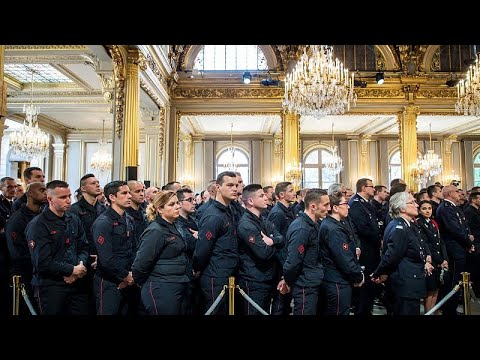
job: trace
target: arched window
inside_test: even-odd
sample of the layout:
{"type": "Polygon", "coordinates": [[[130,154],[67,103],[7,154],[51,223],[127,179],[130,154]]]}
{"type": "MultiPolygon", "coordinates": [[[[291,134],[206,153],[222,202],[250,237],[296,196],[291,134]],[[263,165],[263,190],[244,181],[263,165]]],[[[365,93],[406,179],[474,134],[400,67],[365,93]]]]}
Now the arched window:
{"type": "MultiPolygon", "coordinates": [[[[241,148],[235,147],[233,163],[236,165],[236,171],[240,172],[243,180],[245,184],[250,184],[250,165],[248,156],[241,148]]],[[[231,161],[231,151],[229,147],[218,154],[217,159],[216,178],[221,172],[228,171],[233,170],[227,166],[231,161]]]]}
{"type": "Polygon", "coordinates": [[[474,174],[474,186],[480,186],[480,151],[478,151],[473,160],[474,174]]]}
{"type": "Polygon", "coordinates": [[[205,45],[199,52],[195,60],[193,68],[197,70],[207,71],[215,70],[219,71],[232,70],[268,70],[267,61],[262,49],[256,45],[205,45]]]}
{"type": "Polygon", "coordinates": [[[400,178],[401,180],[402,176],[401,159],[400,150],[396,150],[391,156],[389,162],[389,181],[390,183],[393,179],[400,178]]]}
{"type": "Polygon", "coordinates": [[[337,182],[337,176],[333,174],[322,166],[323,163],[332,158],[332,153],[324,148],[317,148],[307,153],[304,159],[303,178],[303,188],[319,188],[326,189],[333,183],[337,182]]]}

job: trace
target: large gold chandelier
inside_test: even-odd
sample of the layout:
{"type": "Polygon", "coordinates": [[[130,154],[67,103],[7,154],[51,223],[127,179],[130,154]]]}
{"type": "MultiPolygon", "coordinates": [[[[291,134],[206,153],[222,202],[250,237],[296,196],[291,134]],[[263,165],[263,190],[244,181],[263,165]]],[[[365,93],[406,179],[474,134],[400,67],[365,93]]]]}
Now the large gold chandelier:
{"type": "Polygon", "coordinates": [[[349,72],[339,60],[333,58],[333,47],[326,45],[308,45],[304,48],[304,52],[291,72],[286,75],[285,85],[284,104],[289,111],[302,115],[312,116],[319,118],[328,115],[339,114],[343,114],[350,109],[350,106],[355,106],[357,97],[354,91],[354,74],[349,72]]]}
{"type": "Polygon", "coordinates": [[[104,132],[105,124],[105,120],[103,120],[102,137],[99,141],[99,149],[93,154],[90,165],[91,168],[100,172],[100,173],[104,173],[110,170],[112,166],[112,158],[111,154],[107,151],[108,147],[108,144],[105,138],[104,132]]]}
{"type": "Polygon", "coordinates": [[[33,104],[33,79],[35,70],[31,69],[31,97],[30,104],[24,104],[23,111],[25,114],[25,118],[22,126],[20,130],[10,134],[9,139],[9,144],[13,155],[31,162],[34,157],[43,157],[47,156],[49,149],[49,136],[39,128],[37,118],[40,113],[40,109],[33,104]]]}
{"type": "Polygon", "coordinates": [[[456,112],[465,115],[476,116],[480,116],[480,52],[476,56],[475,62],[469,66],[465,80],[460,81],[457,85],[457,93],[458,99],[455,105],[456,112]]]}

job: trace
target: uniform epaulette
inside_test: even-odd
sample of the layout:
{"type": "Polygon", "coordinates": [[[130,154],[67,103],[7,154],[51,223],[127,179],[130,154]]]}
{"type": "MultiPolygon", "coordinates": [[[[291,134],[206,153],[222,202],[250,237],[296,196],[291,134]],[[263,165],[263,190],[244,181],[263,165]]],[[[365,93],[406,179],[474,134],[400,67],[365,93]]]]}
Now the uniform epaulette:
{"type": "Polygon", "coordinates": [[[357,198],[356,198],[352,201],[357,202],[360,200],[357,198]]]}

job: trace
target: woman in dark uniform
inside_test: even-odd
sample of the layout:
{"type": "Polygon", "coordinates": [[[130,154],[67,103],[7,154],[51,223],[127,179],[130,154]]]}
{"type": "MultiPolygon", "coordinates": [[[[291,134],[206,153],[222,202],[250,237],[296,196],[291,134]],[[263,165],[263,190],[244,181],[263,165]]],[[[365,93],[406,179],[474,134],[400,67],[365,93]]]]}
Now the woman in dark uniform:
{"type": "Polygon", "coordinates": [[[326,298],[326,308],[324,312],[325,315],[349,315],[350,311],[352,295],[352,286],[359,287],[364,284],[364,275],[358,261],[356,254],[356,242],[351,228],[346,226],[343,222],[347,217],[349,206],[343,194],[340,192],[329,196],[331,208],[327,217],[322,221],[319,234],[320,240],[320,255],[324,269],[324,278],[321,286],[326,298]]]}
{"type": "Polygon", "coordinates": [[[431,274],[433,267],[427,259],[428,249],[421,240],[417,227],[412,221],[418,214],[416,202],[411,194],[404,192],[400,192],[393,195],[390,200],[390,214],[393,219],[387,226],[384,236],[384,252],[377,268],[371,275],[373,283],[381,283],[389,277],[390,283],[394,298],[393,315],[420,315],[420,302],[426,295],[425,274],[431,274]]]}
{"type": "Polygon", "coordinates": [[[444,271],[448,270],[448,258],[446,248],[444,243],[440,236],[439,230],[435,220],[431,219],[432,213],[432,206],[430,201],[424,200],[419,202],[419,214],[417,220],[417,224],[421,230],[421,234],[430,249],[432,264],[434,268],[431,275],[426,277],[427,296],[425,298],[425,312],[427,312],[436,304],[440,286],[441,286],[440,275],[442,270],[444,271]]]}
{"type": "Polygon", "coordinates": [[[141,235],[139,248],[132,266],[132,274],[135,281],[141,288],[141,298],[148,314],[153,315],[180,315],[185,313],[186,307],[186,298],[189,280],[186,272],[188,261],[186,253],[186,243],[174,225],[174,222],[179,215],[179,200],[173,191],[160,191],[154,198],[152,203],[148,207],[146,211],[148,220],[152,221],[141,235]]]}

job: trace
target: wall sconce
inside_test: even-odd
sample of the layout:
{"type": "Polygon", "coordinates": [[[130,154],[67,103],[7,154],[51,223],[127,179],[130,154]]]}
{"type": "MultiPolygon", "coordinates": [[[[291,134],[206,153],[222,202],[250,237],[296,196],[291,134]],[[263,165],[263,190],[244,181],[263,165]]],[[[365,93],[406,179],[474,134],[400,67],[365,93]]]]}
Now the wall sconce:
{"type": "Polygon", "coordinates": [[[251,82],[252,78],[252,76],[250,72],[246,71],[243,74],[243,80],[244,84],[249,84],[251,82]]]}
{"type": "Polygon", "coordinates": [[[382,84],[384,83],[384,73],[382,72],[378,72],[375,77],[377,84],[381,85],[382,84]]]}
{"type": "Polygon", "coordinates": [[[295,166],[289,163],[286,168],[285,179],[290,182],[295,186],[293,187],[297,188],[300,186],[302,178],[302,167],[300,162],[299,166],[295,166]]]}

